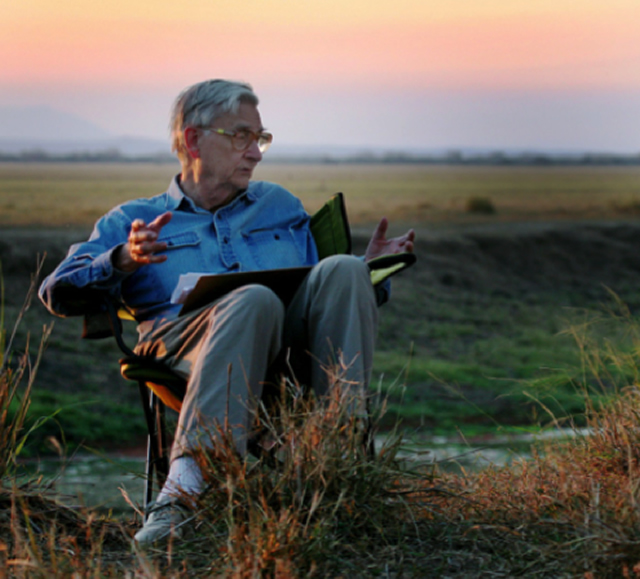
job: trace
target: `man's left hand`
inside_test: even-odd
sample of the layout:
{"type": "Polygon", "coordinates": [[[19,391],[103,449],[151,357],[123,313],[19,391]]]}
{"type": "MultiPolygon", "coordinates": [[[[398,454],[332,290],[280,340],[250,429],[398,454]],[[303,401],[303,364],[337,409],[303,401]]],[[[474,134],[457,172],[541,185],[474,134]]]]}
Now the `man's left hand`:
{"type": "Polygon", "coordinates": [[[388,221],[386,217],[383,217],[375,230],[367,248],[365,256],[366,261],[385,255],[407,252],[413,252],[414,247],[415,231],[411,229],[403,235],[395,238],[387,239],[386,234],[388,227],[388,221]]]}

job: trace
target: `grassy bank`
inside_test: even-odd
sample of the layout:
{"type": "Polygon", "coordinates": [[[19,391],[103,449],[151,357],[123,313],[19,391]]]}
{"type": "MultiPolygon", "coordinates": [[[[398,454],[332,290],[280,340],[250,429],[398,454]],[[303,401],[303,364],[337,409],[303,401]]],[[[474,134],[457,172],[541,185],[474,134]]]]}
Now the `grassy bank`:
{"type": "MultiPolygon", "coordinates": [[[[636,228],[629,227],[623,247],[618,228],[602,229],[594,239],[592,229],[576,228],[572,234],[565,233],[565,240],[583,253],[569,252],[581,260],[572,273],[564,260],[556,261],[559,244],[543,245],[551,233],[495,235],[492,230],[418,242],[419,263],[394,281],[391,302],[380,309],[380,327],[374,363],[372,394],[388,396],[389,402],[383,423],[387,428],[400,419],[410,435],[461,433],[465,438],[548,423],[549,415],[541,411],[541,402],[557,417],[584,421],[584,385],[595,395],[606,396],[611,387],[588,382],[579,371],[581,351],[574,334],[579,328],[590,329],[621,352],[630,349],[629,337],[606,320],[622,313],[608,287],[615,289],[634,313],[640,304],[640,269],[600,264],[616,251],[622,259],[634,264],[636,228]],[[538,267],[515,269],[513,261],[495,252],[509,249],[535,253],[538,267]],[[487,235],[496,240],[492,251],[485,242],[487,235]]],[[[52,321],[54,325],[33,391],[30,417],[55,416],[32,437],[32,443],[43,450],[51,436],[72,450],[80,445],[103,449],[141,445],[145,431],[137,386],[120,378],[117,361],[121,354],[111,341],[88,342],[81,339],[82,319],[55,320],[36,302],[25,314],[25,324],[17,331],[16,344],[25,344],[28,328],[32,333],[52,321]]],[[[20,307],[19,296],[27,275],[13,269],[5,278],[13,291],[7,296],[6,319],[13,320],[20,307]]],[[[52,249],[61,248],[48,267],[52,267],[66,247],[64,239],[42,241],[52,249]]],[[[3,264],[29,263],[21,254],[3,260],[3,264]]],[[[135,343],[135,329],[128,328],[129,343],[135,343]]],[[[31,241],[39,238],[30,232],[31,241]]]]}
{"type": "MultiPolygon", "coordinates": [[[[207,453],[198,456],[209,488],[194,504],[194,538],[142,553],[130,551],[129,541],[140,519],[115,520],[88,510],[68,508],[56,502],[53,488],[44,481],[21,480],[15,463],[25,431],[22,411],[10,415],[5,411],[12,400],[20,399],[19,409],[28,408],[37,357],[6,355],[12,344],[8,339],[0,375],[0,433],[11,433],[0,438],[0,570],[7,577],[344,577],[400,576],[415,577],[636,577],[640,575],[640,520],[637,507],[640,455],[640,391],[637,386],[640,331],[635,320],[621,308],[621,315],[602,320],[613,333],[627,336],[629,347],[621,351],[601,337],[601,329],[592,324],[574,328],[582,354],[576,372],[588,384],[605,384],[612,394],[605,403],[587,396],[585,419],[593,434],[564,443],[550,443],[527,462],[460,475],[443,473],[437,465],[409,470],[398,461],[399,438],[392,436],[372,459],[363,450],[359,434],[340,411],[326,412],[298,397],[296,405],[284,408],[280,422],[265,421],[265,427],[283,442],[276,465],[238,460],[228,443],[219,446],[215,457],[207,453]]],[[[334,408],[344,408],[344,401],[337,399],[334,408]]],[[[131,497],[134,508],[139,497],[131,497]]]]}

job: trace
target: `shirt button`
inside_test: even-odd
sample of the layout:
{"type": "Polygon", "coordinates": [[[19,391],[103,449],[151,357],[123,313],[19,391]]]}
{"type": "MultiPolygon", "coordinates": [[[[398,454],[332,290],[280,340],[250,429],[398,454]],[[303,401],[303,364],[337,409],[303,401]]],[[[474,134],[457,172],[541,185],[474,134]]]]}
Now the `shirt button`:
{"type": "Polygon", "coordinates": [[[228,236],[224,236],[223,241],[225,244],[229,243],[229,238],[228,236]]]}

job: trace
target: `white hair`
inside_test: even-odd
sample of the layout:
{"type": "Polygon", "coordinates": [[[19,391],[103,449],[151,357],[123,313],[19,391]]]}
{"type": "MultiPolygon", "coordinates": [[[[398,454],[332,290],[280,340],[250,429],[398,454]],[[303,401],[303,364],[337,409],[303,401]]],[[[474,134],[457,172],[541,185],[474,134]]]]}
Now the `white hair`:
{"type": "Polygon", "coordinates": [[[189,126],[200,127],[210,126],[215,119],[227,113],[237,113],[240,105],[246,103],[257,106],[259,101],[251,86],[246,83],[216,79],[212,79],[195,84],[183,90],[174,103],[172,110],[170,123],[172,150],[176,153],[180,161],[184,164],[190,162],[184,139],[184,129],[189,126]]]}

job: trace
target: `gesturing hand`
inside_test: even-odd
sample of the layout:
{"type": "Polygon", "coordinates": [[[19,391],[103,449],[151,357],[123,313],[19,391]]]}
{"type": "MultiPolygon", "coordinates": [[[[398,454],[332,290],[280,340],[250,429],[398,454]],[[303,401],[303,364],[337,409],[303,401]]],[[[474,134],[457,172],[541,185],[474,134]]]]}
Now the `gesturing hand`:
{"type": "Polygon", "coordinates": [[[388,221],[386,217],[383,217],[374,232],[367,248],[365,256],[366,261],[385,255],[407,252],[413,252],[414,246],[415,233],[413,229],[401,236],[389,239],[385,238],[388,227],[388,221]]]}
{"type": "Polygon", "coordinates": [[[133,271],[146,264],[166,262],[167,256],[159,253],[167,249],[167,243],[157,241],[161,230],[172,218],[172,212],[165,212],[148,224],[141,219],[136,219],[132,224],[127,243],[121,247],[114,261],[117,268],[123,271],[133,271]]]}

